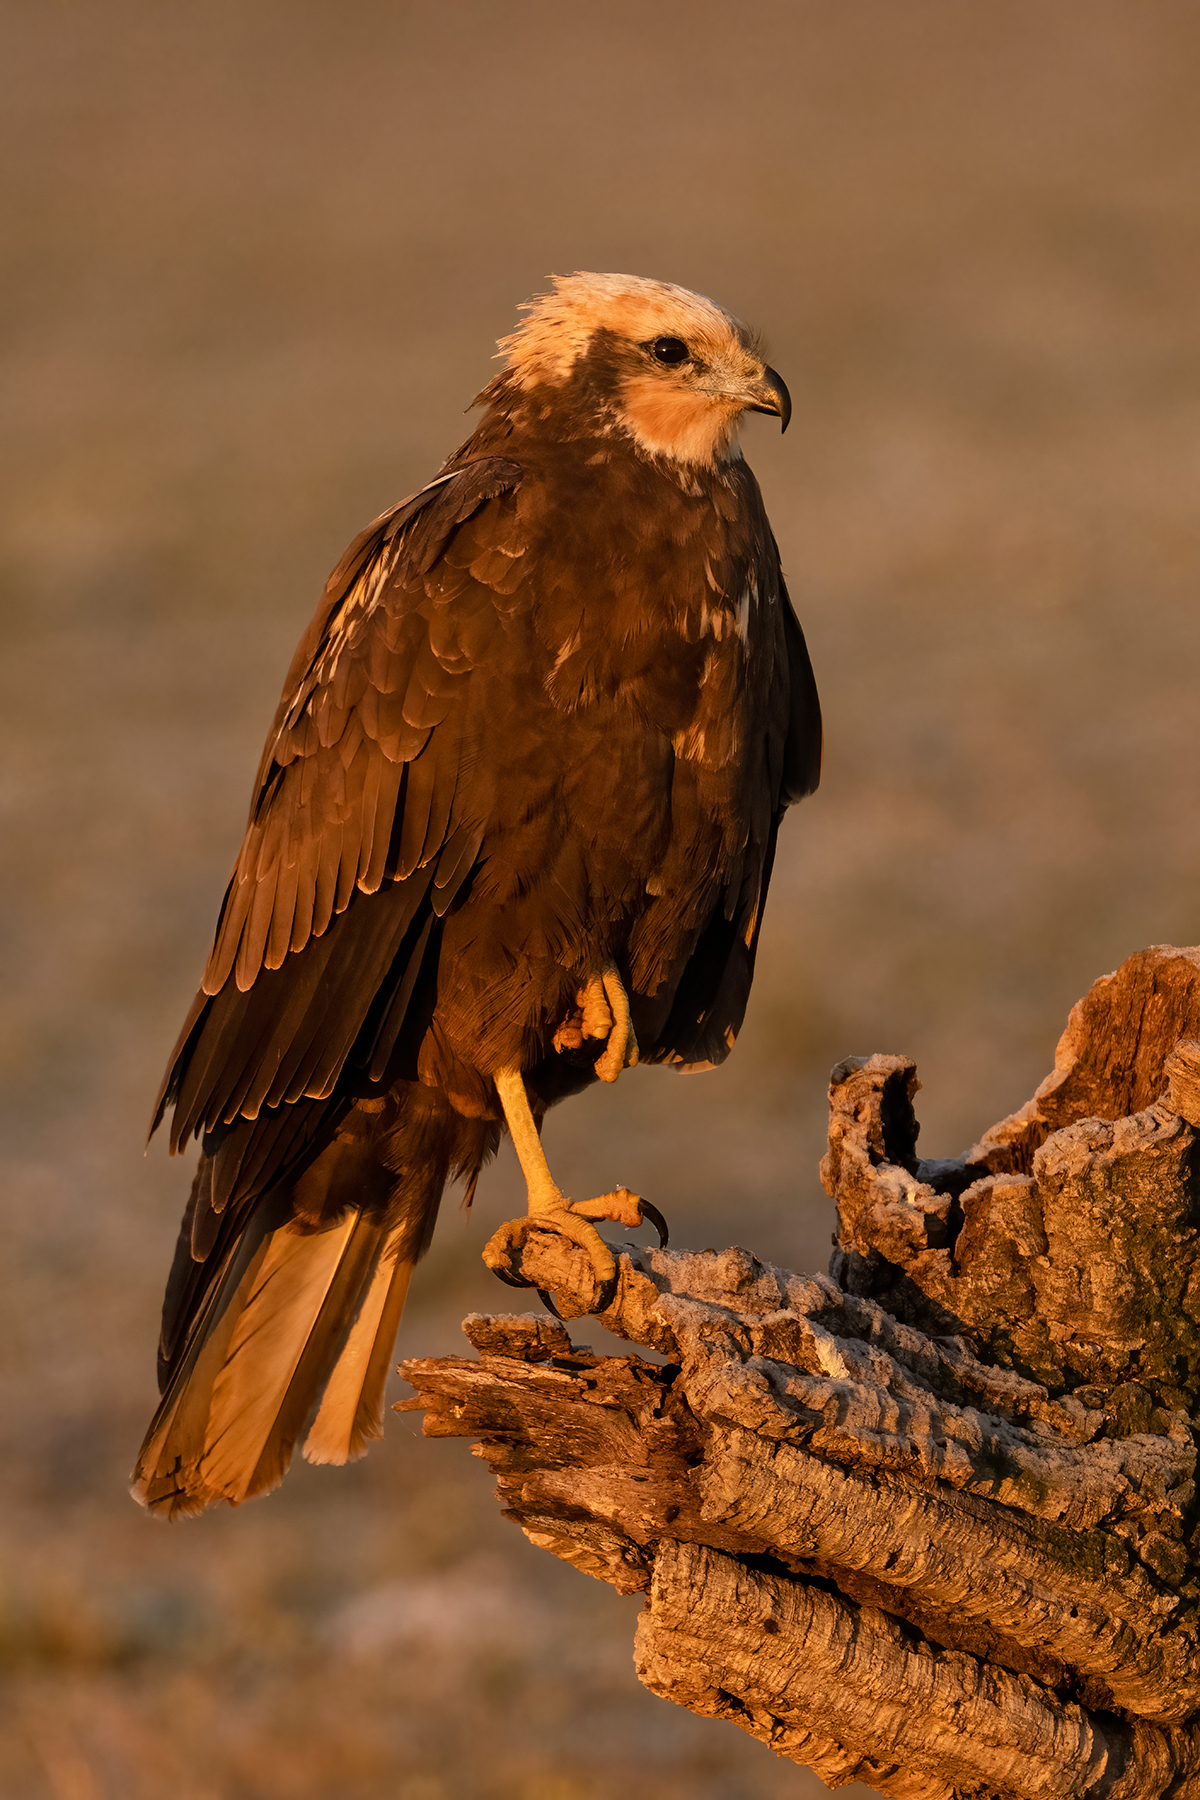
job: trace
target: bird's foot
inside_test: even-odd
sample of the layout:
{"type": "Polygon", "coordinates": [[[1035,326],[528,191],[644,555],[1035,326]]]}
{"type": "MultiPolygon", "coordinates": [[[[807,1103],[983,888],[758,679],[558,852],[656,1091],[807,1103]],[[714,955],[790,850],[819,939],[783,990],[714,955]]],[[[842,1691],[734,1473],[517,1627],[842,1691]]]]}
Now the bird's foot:
{"type": "MultiPolygon", "coordinates": [[[[639,1049],[631,1017],[628,997],[615,969],[610,969],[589,986],[589,994],[596,985],[601,988],[600,1002],[608,1018],[606,1047],[594,1066],[597,1077],[607,1082],[615,1082],[625,1068],[636,1066],[639,1056],[639,1049]]],[[[602,1029],[591,1035],[605,1035],[602,1029]]],[[[585,1006],[585,1031],[588,1011],[585,1006]]]]}
{"type": "Polygon", "coordinates": [[[594,1066],[594,1072],[602,1081],[615,1082],[624,1069],[636,1066],[639,1056],[639,1048],[630,1022],[626,1020],[623,1024],[615,1024],[609,1034],[607,1044],[594,1066]]]}
{"type": "Polygon", "coordinates": [[[556,1051],[580,1049],[586,1041],[608,1040],[594,1065],[595,1072],[602,1081],[615,1082],[623,1069],[637,1065],[639,1053],[627,996],[615,969],[609,969],[602,975],[594,977],[577,991],[575,1009],[558,1027],[552,1041],[556,1051]]]}
{"type": "Polygon", "coordinates": [[[594,977],[577,994],[577,1003],[581,1012],[581,1034],[583,1038],[592,1040],[608,1038],[613,1029],[614,1019],[606,998],[602,977],[594,977]]]}
{"type": "MultiPolygon", "coordinates": [[[[593,1316],[607,1311],[615,1298],[619,1276],[615,1257],[591,1221],[608,1219],[634,1229],[647,1218],[659,1233],[661,1247],[667,1243],[667,1226],[659,1211],[626,1188],[620,1186],[609,1193],[576,1203],[561,1197],[554,1203],[543,1203],[524,1216],[502,1224],[492,1236],[482,1251],[484,1263],[508,1285],[527,1287],[535,1285],[520,1273],[523,1251],[532,1230],[555,1231],[586,1251],[590,1259],[597,1289],[589,1310],[593,1316]]],[[[541,1289],[537,1290],[552,1312],[558,1312],[551,1298],[541,1289]]]]}

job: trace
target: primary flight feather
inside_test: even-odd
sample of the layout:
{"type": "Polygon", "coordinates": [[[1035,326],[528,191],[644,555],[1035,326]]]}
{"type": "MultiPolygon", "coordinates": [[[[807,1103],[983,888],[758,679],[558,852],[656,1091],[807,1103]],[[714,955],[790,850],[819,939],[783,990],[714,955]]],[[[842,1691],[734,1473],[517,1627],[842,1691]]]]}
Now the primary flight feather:
{"type": "Polygon", "coordinates": [[[446,1181],[474,1182],[508,1126],[529,1186],[529,1214],[494,1234],[484,1258],[510,1274],[530,1225],[562,1231],[587,1249],[605,1292],[615,1265],[592,1220],[638,1220],[640,1203],[623,1189],[575,1204],[557,1189],[540,1148],[540,1121],[550,1104],[641,1059],[697,1069],[723,1061],[743,1020],[780,816],[819,781],[821,730],[815,683],[757,484],[736,444],[746,410],[790,417],[788,392],[740,323],[707,299],[667,284],[619,275],[579,274],[556,280],[501,346],[506,365],[483,392],[480,425],[430,485],[377,520],[350,545],[296,651],[260,764],[244,842],[224,900],[207,969],[165,1076],[153,1123],[172,1107],[171,1149],[199,1135],[202,1153],[166,1290],[158,1364],[163,1398],[137,1461],[134,1495],[168,1516],[247,1498],[277,1485],[301,1436],[310,1461],[345,1462],[381,1432],[384,1385],[411,1270],[428,1245],[446,1181]]]}

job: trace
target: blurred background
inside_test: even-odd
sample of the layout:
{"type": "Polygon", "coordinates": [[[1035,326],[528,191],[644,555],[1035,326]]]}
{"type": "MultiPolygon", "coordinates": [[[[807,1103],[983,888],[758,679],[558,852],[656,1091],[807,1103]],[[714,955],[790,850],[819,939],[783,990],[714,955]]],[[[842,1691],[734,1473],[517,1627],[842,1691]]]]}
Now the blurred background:
{"type": "MultiPolygon", "coordinates": [[[[0,1793],[28,1800],[753,1800],[818,1793],[820,1783],[726,1725],[699,1721],[639,1690],[629,1656],[638,1606],[535,1551],[496,1511],[485,1466],[401,1416],[365,1462],[345,1471],[297,1469],[272,1499],[167,1529],[126,1498],[127,1473],[152,1408],[157,1309],[191,1170],[143,1140],[154,1090],[199,975],[283,671],[330,567],[359,526],[429,477],[470,427],[462,410],[488,378],[494,341],[551,271],[630,270],[704,290],[759,327],[796,403],[788,437],[752,419],[744,443],[763,485],[826,704],[827,762],[822,791],[787,820],[745,1034],[724,1071],[692,1078],[652,1069],[562,1107],[546,1131],[559,1179],[578,1189],[625,1178],[666,1210],[680,1245],[745,1244],[794,1268],[825,1266],[833,1217],[818,1183],[828,1067],[847,1052],[907,1051],[920,1061],[925,1154],[955,1154],[1033,1091],[1073,1000],[1137,947],[1200,939],[1200,308],[1200,12],[1186,0],[1009,0],[987,8],[950,0],[594,0],[586,7],[527,0],[4,0],[0,57],[3,316],[0,1009],[4,1205],[0,1265],[0,1793]]],[[[508,1307],[477,1252],[523,1194],[507,1147],[466,1220],[452,1195],[402,1328],[402,1355],[456,1352],[464,1312],[508,1307]]]]}

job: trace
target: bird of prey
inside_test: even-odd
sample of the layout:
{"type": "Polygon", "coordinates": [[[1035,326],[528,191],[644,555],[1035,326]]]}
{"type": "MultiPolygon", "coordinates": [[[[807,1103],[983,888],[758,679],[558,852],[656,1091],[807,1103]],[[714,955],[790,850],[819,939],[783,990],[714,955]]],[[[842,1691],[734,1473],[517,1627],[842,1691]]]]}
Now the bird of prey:
{"type": "Polygon", "coordinates": [[[529,1226],[559,1230],[587,1249],[605,1295],[616,1268],[594,1220],[639,1221],[640,1201],[625,1189],[573,1203],[556,1186],[539,1142],[551,1104],[640,1060],[701,1069],[723,1061],[743,1020],[780,817],[819,781],[821,730],[815,683],[757,484],[736,443],[744,412],[790,417],[789,393],[742,324],[711,301],[674,285],[619,275],[573,274],[524,307],[473,433],[430,484],[380,517],[349,545],[295,654],[259,768],[244,842],[224,898],[205,975],[164,1077],[153,1126],[172,1108],[171,1150],[199,1135],[202,1151],[166,1291],[159,1356],[162,1399],[135,1468],[134,1495],[167,1516],[246,1499],[278,1484],[302,1435],[310,1462],[344,1463],[381,1432],[384,1384],[412,1268],[428,1245],[445,1183],[463,1177],[469,1194],[507,1126],[528,1184],[528,1214],[494,1235],[484,1259],[516,1279],[529,1226]]]}

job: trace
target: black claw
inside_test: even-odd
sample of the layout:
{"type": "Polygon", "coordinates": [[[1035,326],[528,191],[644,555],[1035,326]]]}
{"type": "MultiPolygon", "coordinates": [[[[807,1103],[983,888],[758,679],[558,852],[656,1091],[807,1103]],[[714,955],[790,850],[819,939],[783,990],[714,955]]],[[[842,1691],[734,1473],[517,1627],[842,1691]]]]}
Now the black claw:
{"type": "Polygon", "coordinates": [[[532,1281],[515,1276],[504,1270],[495,1267],[492,1271],[495,1277],[511,1287],[528,1289],[534,1286],[532,1281]]]}
{"type": "MultiPolygon", "coordinates": [[[[543,1304],[554,1317],[565,1323],[563,1316],[559,1311],[551,1294],[539,1288],[537,1292],[543,1304]]],[[[531,1282],[524,1285],[532,1285],[531,1282]]]]}
{"type": "Polygon", "coordinates": [[[668,1227],[663,1215],[656,1207],[640,1198],[639,1203],[642,1214],[655,1228],[659,1237],[659,1248],[664,1250],[667,1246],[669,1239],[668,1227]]]}
{"type": "Polygon", "coordinates": [[[612,1277],[601,1283],[595,1300],[591,1309],[591,1316],[597,1316],[607,1311],[615,1299],[619,1284],[620,1274],[619,1267],[612,1277]]]}

